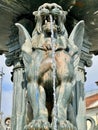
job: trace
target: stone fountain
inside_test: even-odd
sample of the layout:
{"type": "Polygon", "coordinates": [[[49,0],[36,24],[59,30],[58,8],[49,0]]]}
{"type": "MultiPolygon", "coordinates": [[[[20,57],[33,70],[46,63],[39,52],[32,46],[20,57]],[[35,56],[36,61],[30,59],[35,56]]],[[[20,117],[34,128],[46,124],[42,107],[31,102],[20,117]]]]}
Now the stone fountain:
{"type": "MultiPolygon", "coordinates": [[[[80,57],[85,53],[82,52],[83,44],[85,44],[84,37],[84,21],[78,22],[73,29],[69,37],[66,29],[64,25],[66,18],[67,12],[63,11],[62,7],[54,3],[52,4],[47,3],[42,5],[37,9],[39,10],[32,13],[35,15],[36,25],[33,32],[31,37],[25,27],[21,23],[16,23],[16,25],[19,29],[19,43],[21,51],[20,58],[23,65],[24,69],[20,68],[20,63],[15,64],[19,68],[19,72],[16,71],[16,77],[14,77],[14,82],[16,82],[16,88],[20,86],[24,81],[25,83],[23,89],[20,93],[20,95],[17,94],[16,96],[24,96],[20,98],[21,103],[18,102],[18,97],[15,97],[18,106],[16,107],[16,103],[13,109],[14,114],[16,118],[15,127],[13,122],[12,129],[24,129],[28,130],[39,129],[50,130],[48,129],[57,130],[79,130],[82,126],[82,129],[86,130],[86,119],[85,114],[83,94],[84,74],[83,70],[79,67],[80,57]],[[22,70],[24,70],[25,80],[23,74],[22,70]],[[76,109],[76,104],[80,105],[76,109]],[[55,88],[55,92],[53,91],[53,87],[55,88]],[[55,99],[52,95],[56,95],[55,99]],[[79,91],[76,95],[76,90],[79,91]],[[55,70],[54,75],[52,74],[55,70]],[[53,80],[53,75],[55,80],[53,80]],[[54,44],[54,47],[51,45],[54,44]],[[51,55],[54,54],[54,57],[51,55]],[[19,104],[23,104],[22,106],[19,104]],[[52,21],[51,19],[52,16],[52,21]],[[53,49],[53,54],[52,52],[53,49]]],[[[14,120],[14,118],[11,119],[14,120]]]]}
{"type": "MultiPolygon", "coordinates": [[[[1,52],[5,52],[7,57],[6,64],[9,66],[14,65],[13,76],[12,80],[14,85],[13,96],[13,108],[11,122],[12,124],[11,129],[14,130],[87,130],[86,120],[90,120],[92,125],[93,126],[93,122],[91,118],[86,116],[85,104],[84,93],[85,71],[84,67],[86,66],[90,67],[92,63],[91,60],[92,57],[89,52],[92,44],[88,40],[87,35],[85,29],[85,24],[84,20],[74,20],[70,21],[70,26],[67,22],[68,14],[75,4],[72,0],[73,3],[67,11],[64,11],[61,6],[55,3],[47,3],[43,4],[39,7],[37,11],[33,11],[33,15],[29,14],[27,10],[23,10],[22,15],[15,14],[18,16],[13,19],[13,23],[10,28],[11,30],[10,38],[10,42],[6,44],[6,49],[1,52]],[[33,24],[31,21],[33,20],[33,24]],[[34,21],[35,17],[35,23],[34,21]]],[[[90,129],[94,130],[94,127],[90,129]]]]}

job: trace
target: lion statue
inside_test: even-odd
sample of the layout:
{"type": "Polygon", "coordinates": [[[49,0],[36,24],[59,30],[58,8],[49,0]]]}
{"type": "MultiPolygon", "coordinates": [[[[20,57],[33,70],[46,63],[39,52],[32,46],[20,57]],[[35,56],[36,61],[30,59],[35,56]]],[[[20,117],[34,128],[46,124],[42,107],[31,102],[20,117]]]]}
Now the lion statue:
{"type": "Polygon", "coordinates": [[[35,28],[32,34],[32,39],[30,36],[28,32],[25,28],[24,26],[19,23],[16,23],[16,25],[19,29],[19,41],[21,46],[23,61],[25,69],[27,84],[27,97],[28,101],[27,105],[27,124],[25,128],[25,129],[30,130],[34,130],[34,129],[38,130],[41,129],[46,130],[53,129],[54,123],[54,110],[53,85],[53,70],[52,49],[52,42],[54,42],[55,46],[55,58],[56,70],[55,74],[56,98],[57,120],[57,126],[58,130],[77,130],[76,124],[74,120],[69,119],[68,108],[71,104],[72,94],[72,90],[75,84],[76,80],[77,65],[79,62],[80,53],[83,40],[84,28],[84,22],[80,21],[74,28],[72,32],[69,37],[66,29],[64,24],[66,19],[66,16],[67,12],[63,11],[62,7],[56,4],[57,3],[48,4],[50,3],[46,3],[44,4],[37,9],[39,10],[32,13],[35,15],[36,24],[35,28]],[[52,36],[51,31],[52,30],[54,35],[52,36]],[[75,59],[78,59],[76,63],[75,64],[75,59]]]}

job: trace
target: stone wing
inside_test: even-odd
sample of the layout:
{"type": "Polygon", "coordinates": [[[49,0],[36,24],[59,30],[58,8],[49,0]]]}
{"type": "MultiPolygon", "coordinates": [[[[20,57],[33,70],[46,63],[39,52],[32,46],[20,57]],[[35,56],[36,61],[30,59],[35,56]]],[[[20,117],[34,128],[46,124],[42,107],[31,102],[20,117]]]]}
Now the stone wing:
{"type": "Polygon", "coordinates": [[[83,43],[84,35],[84,21],[83,20],[79,22],[78,22],[72,31],[69,37],[69,41],[71,45],[72,48],[70,52],[73,57],[74,61],[74,66],[75,70],[76,70],[79,64],[81,52],[83,43]]]}

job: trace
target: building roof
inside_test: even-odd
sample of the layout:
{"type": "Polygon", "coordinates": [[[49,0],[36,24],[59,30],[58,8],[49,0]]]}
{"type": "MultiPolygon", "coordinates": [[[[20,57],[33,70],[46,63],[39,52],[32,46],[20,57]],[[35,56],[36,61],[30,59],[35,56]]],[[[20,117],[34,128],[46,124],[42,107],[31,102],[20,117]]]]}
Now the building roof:
{"type": "Polygon", "coordinates": [[[94,94],[90,96],[86,97],[86,108],[89,109],[98,108],[98,93],[94,94]]]}

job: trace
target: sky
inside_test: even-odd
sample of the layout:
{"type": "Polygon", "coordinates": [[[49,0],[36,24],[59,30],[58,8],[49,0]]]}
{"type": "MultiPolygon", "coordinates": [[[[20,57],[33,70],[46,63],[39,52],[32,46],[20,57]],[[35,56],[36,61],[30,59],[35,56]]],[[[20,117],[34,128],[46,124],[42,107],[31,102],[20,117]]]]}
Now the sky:
{"type": "Polygon", "coordinates": [[[91,67],[86,67],[87,76],[86,77],[87,79],[85,83],[85,92],[90,92],[91,91],[98,90],[98,87],[95,82],[98,81],[98,56],[93,56],[92,61],[93,62],[91,67]]]}
{"type": "MultiPolygon", "coordinates": [[[[4,118],[11,115],[12,105],[12,98],[13,88],[13,84],[10,79],[11,79],[11,73],[9,73],[13,71],[12,70],[13,67],[7,67],[5,64],[5,56],[3,55],[1,56],[0,57],[0,70],[1,70],[3,66],[3,71],[4,73],[2,83],[2,112],[4,113],[3,116],[4,118]]],[[[94,56],[92,59],[93,63],[92,67],[90,67],[86,68],[87,74],[87,80],[85,84],[85,91],[86,93],[91,91],[98,90],[98,86],[94,83],[97,81],[98,81],[98,56],[94,56]]]]}
{"type": "Polygon", "coordinates": [[[13,84],[10,79],[11,77],[10,71],[11,73],[12,71],[12,67],[7,67],[5,64],[5,59],[6,59],[4,55],[0,56],[0,71],[1,71],[3,67],[3,72],[4,74],[2,80],[2,97],[1,106],[1,110],[4,114],[3,115],[4,119],[6,116],[10,116],[11,115],[12,101],[12,96],[13,84]]]}

